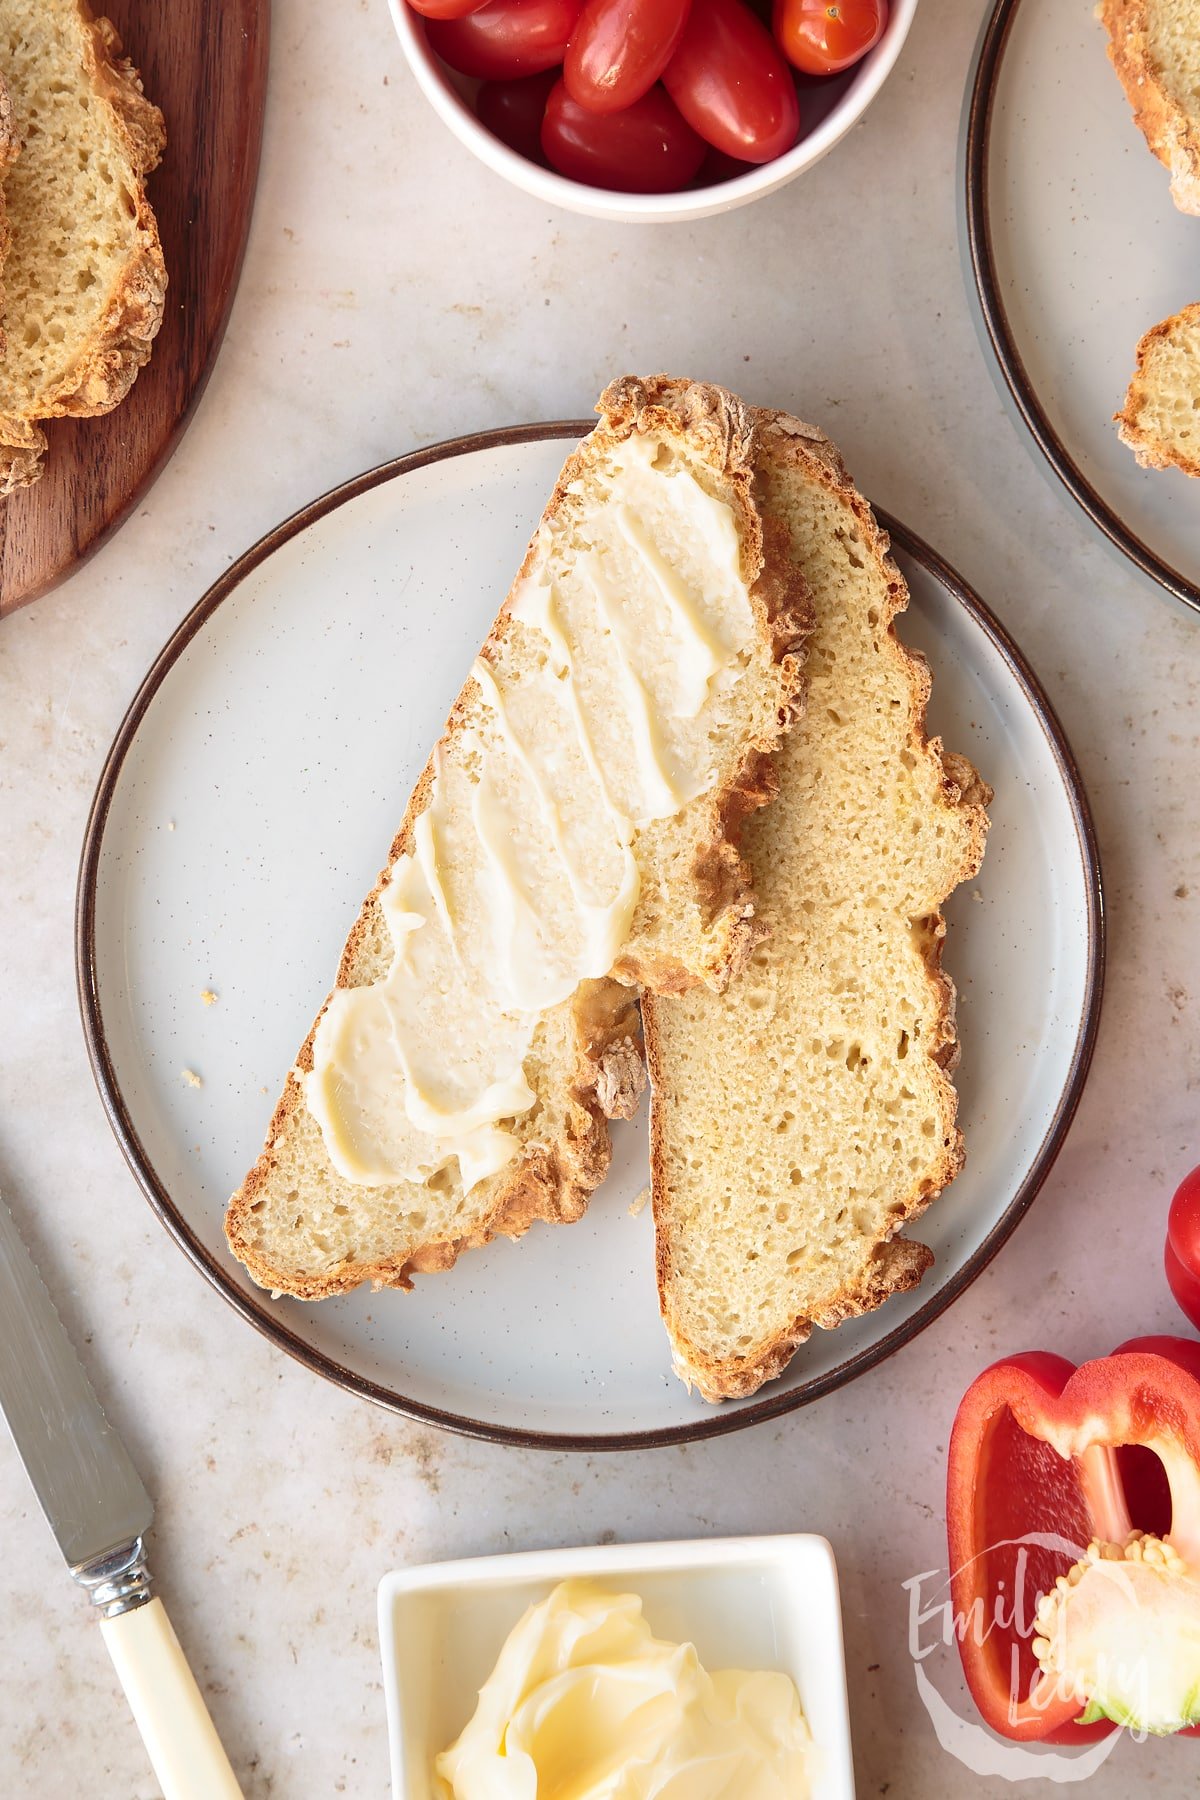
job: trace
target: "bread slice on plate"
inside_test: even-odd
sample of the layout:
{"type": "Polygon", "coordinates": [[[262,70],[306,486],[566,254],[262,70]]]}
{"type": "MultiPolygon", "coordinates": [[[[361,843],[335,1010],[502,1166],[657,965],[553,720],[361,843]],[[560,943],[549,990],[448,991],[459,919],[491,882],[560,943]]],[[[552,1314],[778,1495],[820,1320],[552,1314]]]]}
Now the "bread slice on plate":
{"type": "Polygon", "coordinates": [[[643,1079],[634,988],[721,987],[745,965],[763,934],[736,839],[742,819],[772,794],[771,755],[798,702],[800,645],[809,621],[801,574],[764,522],[755,494],[752,420],[739,401],[717,388],[662,378],[616,381],[600,399],[600,423],[567,462],[518,576],[411,800],[384,872],[351,930],[333,991],[290,1073],[260,1158],[230,1203],[225,1224],[231,1247],[260,1285],[313,1300],[363,1283],[409,1287],[414,1273],[448,1268],[463,1249],[544,1220],[576,1219],[609,1164],[608,1118],[631,1112],[643,1079]]]}
{"type": "Polygon", "coordinates": [[[161,156],[166,137],[161,112],[144,97],[139,73],[121,55],[121,41],[107,18],[94,18],[83,0],[0,0],[0,61],[22,150],[4,181],[10,240],[4,275],[3,329],[7,342],[0,368],[0,495],[37,480],[45,445],[42,420],[105,413],[124,397],[147,358],[162,317],[167,277],[156,225],[143,184],[161,156]]]}
{"type": "Polygon", "coordinates": [[[1200,0],[1101,0],[1096,10],[1109,35],[1108,53],[1134,112],[1134,119],[1152,151],[1171,172],[1171,195],[1177,207],[1187,214],[1200,214],[1200,0]]]}
{"type": "Polygon", "coordinates": [[[1193,304],[1153,327],[1137,344],[1135,369],[1122,410],[1114,415],[1120,437],[1133,451],[1139,464],[1157,469],[1175,467],[1192,477],[1200,476],[1200,304],[1193,304]]]}
{"type": "Polygon", "coordinates": [[[807,705],[777,756],[778,798],[747,824],[743,844],[768,937],[755,948],[745,973],[720,994],[700,990],[642,1001],[652,1090],[652,1186],[660,1299],[677,1373],[709,1400],[747,1396],[781,1371],[815,1325],[833,1327],[915,1284],[933,1259],[925,1247],[897,1234],[955,1177],[963,1156],[950,1071],[957,1057],[953,986],[940,967],[943,900],[981,864],[990,793],[969,763],[925,735],[930,676],[924,659],[897,642],[892,622],[909,597],[886,540],[831,444],[813,428],[778,414],[762,416],[758,452],[765,508],[789,533],[792,559],[811,590],[816,620],[806,662],[807,705]]]}

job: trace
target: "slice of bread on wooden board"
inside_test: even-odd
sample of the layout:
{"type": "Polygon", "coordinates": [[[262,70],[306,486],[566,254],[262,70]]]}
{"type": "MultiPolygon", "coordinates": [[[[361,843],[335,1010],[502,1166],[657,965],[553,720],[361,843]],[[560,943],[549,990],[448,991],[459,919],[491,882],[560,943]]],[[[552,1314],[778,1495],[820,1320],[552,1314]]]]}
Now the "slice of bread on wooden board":
{"type": "Polygon", "coordinates": [[[943,900],[979,869],[991,795],[970,764],[925,735],[930,676],[924,659],[897,642],[892,622],[909,598],[884,536],[828,439],[783,414],[763,414],[757,443],[765,509],[788,530],[792,557],[812,594],[816,624],[808,644],[805,709],[777,755],[778,798],[747,823],[743,843],[768,936],[727,991],[643,998],[643,1018],[652,1089],[652,1184],[659,1297],[678,1374],[710,1400],[748,1395],[781,1372],[815,1325],[833,1327],[915,1284],[932,1259],[926,1247],[897,1235],[957,1174],[963,1154],[949,1072],[957,1058],[954,988],[940,968],[943,900]]]}
{"type": "Polygon", "coordinates": [[[1137,346],[1135,371],[1122,410],[1114,415],[1120,438],[1131,448],[1141,466],[1157,469],[1176,467],[1189,476],[1200,477],[1200,303],[1194,303],[1147,331],[1137,346]]]}
{"type": "Polygon", "coordinates": [[[1200,0],[1101,0],[1095,11],[1109,33],[1108,53],[1148,145],[1171,173],[1171,194],[1176,206],[1187,214],[1200,214],[1200,0]]]}
{"type": "Polygon", "coordinates": [[[162,317],[167,278],[157,228],[143,185],[165,148],[162,113],[144,96],[138,71],[121,56],[121,41],[108,19],[93,17],[84,0],[0,0],[0,61],[22,150],[5,178],[5,194],[10,240],[4,275],[3,329],[7,341],[0,367],[0,495],[33,482],[40,473],[45,440],[39,421],[61,416],[87,416],[107,412],[123,399],[148,356],[162,317]]]}
{"type": "MultiPolygon", "coordinates": [[[[629,1115],[643,1080],[634,985],[675,992],[701,982],[721,987],[745,965],[763,934],[737,843],[742,820],[773,793],[772,754],[798,703],[801,643],[811,621],[804,583],[779,531],[766,528],[757,500],[752,419],[740,402],[718,388],[663,378],[616,381],[599,401],[600,423],[568,460],[515,583],[414,794],[385,870],[348,938],[334,992],[303,1046],[272,1120],[264,1151],[227,1209],[228,1242],[260,1285],[313,1300],[363,1283],[409,1287],[414,1273],[448,1268],[463,1249],[524,1232],[533,1221],[577,1219],[609,1165],[608,1117],[629,1115]],[[556,918],[559,857],[575,857],[574,882],[597,876],[613,853],[612,820],[635,820],[623,842],[636,899],[618,934],[573,992],[535,1013],[520,1073],[531,1103],[491,1122],[507,1134],[509,1161],[480,1177],[440,1150],[428,1174],[387,1177],[365,1180],[346,1158],[359,1155],[358,1113],[341,1141],[339,1117],[317,1122],[323,1107],[352,1109],[370,1085],[358,1048],[332,1085],[320,1073],[342,1018],[366,1019],[389,982],[407,977],[423,944],[432,957],[440,925],[477,978],[483,1008],[513,942],[556,918]],[[469,860],[487,837],[491,868],[513,861],[492,904],[469,860]],[[646,808],[628,795],[659,778],[678,780],[677,804],[646,808]],[[408,899],[422,855],[432,901],[414,938],[408,899]],[[489,795],[515,780],[519,765],[533,786],[494,810],[489,795]],[[687,755],[699,756],[697,779],[680,775],[687,755]]],[[[392,1126],[413,1136],[420,1056],[449,1063],[473,1052],[483,1025],[464,1013],[461,1030],[438,1029],[405,1055],[405,1077],[375,1114],[366,1158],[392,1126]]],[[[545,948],[549,959],[594,901],[586,895],[545,948]]],[[[434,1010],[458,979],[448,962],[434,1010]]],[[[390,1031],[419,1031],[417,1018],[394,1018],[390,1031]]],[[[527,957],[522,978],[538,985],[536,957],[527,957]]]]}
{"type": "Polygon", "coordinates": [[[6,342],[3,325],[3,305],[4,299],[3,270],[8,252],[10,229],[3,180],[20,151],[20,141],[16,128],[8,86],[0,73],[0,356],[2,356],[6,342]]]}

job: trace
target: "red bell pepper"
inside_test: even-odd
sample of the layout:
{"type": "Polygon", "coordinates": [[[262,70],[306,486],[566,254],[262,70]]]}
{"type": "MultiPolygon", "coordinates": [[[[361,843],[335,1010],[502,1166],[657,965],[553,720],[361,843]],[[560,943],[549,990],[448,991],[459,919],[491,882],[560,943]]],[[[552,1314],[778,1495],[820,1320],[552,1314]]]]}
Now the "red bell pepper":
{"type": "MultiPolygon", "coordinates": [[[[979,1375],[960,1404],[950,1443],[947,1513],[952,1593],[962,1665],[974,1699],[986,1722],[1007,1738],[1077,1743],[1112,1731],[1118,1721],[1094,1716],[1103,1698],[1081,1686],[1077,1676],[1043,1672],[1036,1649],[1038,1598],[1055,1594],[1058,1578],[1087,1572],[1086,1548],[1095,1541],[1123,1547],[1134,1530],[1154,1534],[1145,1561],[1181,1555],[1190,1571],[1200,1571],[1200,1343],[1165,1337],[1132,1341],[1110,1356],[1076,1368],[1063,1358],[1039,1351],[1005,1358],[979,1375]]],[[[1185,1636],[1193,1618],[1194,1572],[1185,1578],[1185,1636]]]]}
{"type": "Polygon", "coordinates": [[[1192,1324],[1200,1330],[1200,1167],[1186,1177],[1174,1195],[1170,1208],[1164,1261],[1168,1283],[1177,1302],[1192,1324]]]}

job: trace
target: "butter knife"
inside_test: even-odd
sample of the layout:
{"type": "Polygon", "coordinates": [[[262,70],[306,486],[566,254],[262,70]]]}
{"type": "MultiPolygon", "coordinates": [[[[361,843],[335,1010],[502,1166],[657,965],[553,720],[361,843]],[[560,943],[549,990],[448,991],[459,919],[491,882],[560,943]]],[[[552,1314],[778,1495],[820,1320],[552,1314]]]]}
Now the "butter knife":
{"type": "Polygon", "coordinates": [[[242,1800],[241,1791],[160,1598],[153,1597],[143,1540],[153,1518],[153,1505],[117,1434],[110,1426],[6,1205],[0,1198],[0,1406],[45,1515],[74,1579],[85,1589],[99,1613],[100,1628],[166,1800],[242,1800]]]}

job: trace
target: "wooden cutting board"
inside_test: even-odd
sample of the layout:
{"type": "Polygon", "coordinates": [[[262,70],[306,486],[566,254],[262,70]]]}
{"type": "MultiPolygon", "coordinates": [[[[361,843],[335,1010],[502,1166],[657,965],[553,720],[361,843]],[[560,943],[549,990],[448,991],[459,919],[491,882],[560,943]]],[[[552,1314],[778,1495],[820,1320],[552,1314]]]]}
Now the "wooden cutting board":
{"type": "Polygon", "coordinates": [[[96,549],[136,505],[174,450],[206,382],[224,331],[244,253],[259,162],[268,62],[269,0],[95,0],[95,10],[107,12],[144,79],[145,90],[165,114],[168,143],[162,163],[149,182],[149,195],[158,220],[169,279],[164,319],[149,362],[124,402],[104,418],[48,421],[45,473],[33,486],[0,501],[0,616],[29,601],[62,580],[96,549]]]}

